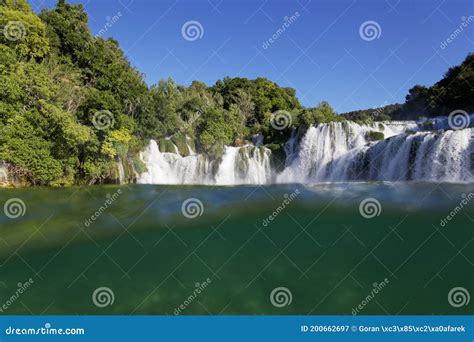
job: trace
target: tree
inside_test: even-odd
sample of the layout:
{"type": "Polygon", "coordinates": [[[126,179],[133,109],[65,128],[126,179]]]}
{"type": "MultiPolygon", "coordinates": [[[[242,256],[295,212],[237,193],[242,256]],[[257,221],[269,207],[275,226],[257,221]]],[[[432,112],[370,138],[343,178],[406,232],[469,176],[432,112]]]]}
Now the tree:
{"type": "Polygon", "coordinates": [[[336,114],[332,107],[331,107],[327,101],[323,101],[315,107],[310,109],[304,109],[301,114],[301,123],[307,126],[316,125],[320,123],[324,123],[336,120],[336,114]]]}

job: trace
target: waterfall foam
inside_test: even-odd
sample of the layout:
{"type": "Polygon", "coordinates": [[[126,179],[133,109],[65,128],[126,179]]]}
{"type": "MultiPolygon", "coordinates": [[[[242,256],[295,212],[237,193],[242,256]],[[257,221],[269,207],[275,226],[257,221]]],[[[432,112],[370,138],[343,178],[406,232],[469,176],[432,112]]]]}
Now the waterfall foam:
{"type": "Polygon", "coordinates": [[[470,153],[474,148],[471,138],[474,128],[458,130],[421,131],[416,122],[379,122],[368,125],[361,125],[348,121],[317,125],[309,128],[300,139],[295,130],[285,145],[286,161],[283,171],[277,174],[271,165],[271,151],[263,146],[259,147],[248,145],[241,147],[226,146],[222,158],[213,158],[205,154],[193,153],[189,156],[183,157],[176,153],[160,152],[157,144],[153,139],[142,154],[142,159],[149,169],[139,177],[138,183],[171,184],[197,184],[220,185],[288,183],[307,183],[349,181],[369,181],[373,180],[388,181],[433,181],[466,182],[474,181],[474,177],[471,168],[470,153]],[[372,141],[372,132],[384,133],[384,140],[372,141]]]}
{"type": "Polygon", "coordinates": [[[188,156],[183,157],[178,154],[172,153],[160,152],[156,141],[151,140],[149,145],[141,155],[142,159],[147,166],[147,171],[140,175],[137,183],[148,184],[195,184],[218,185],[253,184],[266,184],[271,181],[272,173],[270,162],[270,150],[263,147],[258,148],[250,145],[239,147],[234,147],[226,146],[224,153],[221,159],[215,159],[205,154],[198,154],[194,153],[188,156]]]}

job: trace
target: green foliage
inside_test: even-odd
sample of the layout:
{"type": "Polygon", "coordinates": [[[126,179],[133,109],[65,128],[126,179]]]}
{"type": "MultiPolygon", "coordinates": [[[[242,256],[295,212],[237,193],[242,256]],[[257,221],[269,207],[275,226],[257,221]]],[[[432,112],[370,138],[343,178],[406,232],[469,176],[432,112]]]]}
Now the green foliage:
{"type": "Polygon", "coordinates": [[[218,81],[212,88],[212,90],[222,96],[224,108],[229,109],[232,104],[237,104],[244,113],[248,122],[252,124],[254,122],[262,124],[267,113],[272,113],[279,110],[291,111],[302,107],[295,95],[295,90],[291,88],[281,88],[275,83],[265,78],[258,78],[254,80],[250,80],[245,78],[230,78],[226,77],[223,81],[218,81]],[[253,110],[253,115],[250,114],[253,110]]]}
{"type": "Polygon", "coordinates": [[[16,53],[19,59],[35,59],[42,58],[48,54],[49,50],[49,42],[46,36],[46,26],[31,10],[24,0],[18,1],[8,0],[5,5],[0,5],[0,26],[4,29],[0,37],[0,43],[13,49],[16,53]]]}
{"type": "Polygon", "coordinates": [[[358,111],[342,114],[348,119],[356,121],[365,122],[371,118],[375,121],[379,121],[392,119],[401,120],[416,120],[423,117],[445,116],[455,110],[463,110],[469,113],[474,111],[474,89],[471,84],[474,84],[474,54],[470,53],[460,65],[450,68],[446,73],[442,79],[429,88],[422,85],[416,85],[410,89],[408,94],[405,99],[405,103],[401,105],[389,105],[381,108],[358,111]]]}
{"type": "Polygon", "coordinates": [[[344,117],[345,119],[357,122],[363,124],[368,124],[377,121],[386,121],[390,120],[392,115],[403,106],[399,104],[391,104],[385,106],[363,110],[359,110],[346,113],[340,114],[340,117],[344,117]]]}
{"type": "MultiPolygon", "coordinates": [[[[416,86],[411,89],[404,105],[391,105],[380,108],[337,115],[326,101],[313,108],[304,108],[297,99],[294,89],[281,87],[266,78],[249,79],[227,77],[212,86],[196,81],[187,87],[176,85],[171,78],[148,88],[141,73],[132,68],[116,40],[91,36],[88,26],[88,18],[83,6],[59,0],[56,7],[36,15],[25,0],[0,0],[0,27],[4,27],[6,34],[0,35],[0,142],[0,160],[11,164],[32,183],[52,185],[87,184],[115,181],[117,161],[122,160],[129,180],[132,169],[142,172],[146,168],[136,155],[150,139],[157,139],[161,151],[175,152],[175,144],[182,155],[188,155],[188,146],[211,153],[220,158],[223,152],[223,145],[243,145],[255,134],[262,133],[273,151],[273,162],[281,165],[284,157],[283,145],[294,128],[347,119],[366,123],[391,118],[414,118],[420,115],[430,116],[444,114],[455,109],[473,110],[474,55],[470,54],[461,65],[450,69],[443,79],[430,88],[416,86]],[[272,114],[283,110],[290,118],[291,125],[282,130],[275,129],[271,124],[272,114]],[[105,112],[108,120],[105,126],[98,118],[105,112]]],[[[368,132],[369,138],[375,141],[381,137],[380,133],[368,132]]]]}
{"type": "Polygon", "coordinates": [[[158,145],[160,152],[173,153],[177,152],[175,146],[171,140],[166,138],[163,138],[158,140],[158,145]]]}
{"type": "Polygon", "coordinates": [[[301,114],[301,123],[307,126],[335,121],[337,117],[335,112],[328,102],[324,101],[314,108],[304,109],[301,114]]]}
{"type": "Polygon", "coordinates": [[[233,120],[234,115],[213,108],[206,111],[201,117],[201,124],[198,130],[199,139],[204,149],[208,151],[215,145],[229,145],[233,143],[235,133],[232,126],[227,121],[227,119],[233,120]]]}

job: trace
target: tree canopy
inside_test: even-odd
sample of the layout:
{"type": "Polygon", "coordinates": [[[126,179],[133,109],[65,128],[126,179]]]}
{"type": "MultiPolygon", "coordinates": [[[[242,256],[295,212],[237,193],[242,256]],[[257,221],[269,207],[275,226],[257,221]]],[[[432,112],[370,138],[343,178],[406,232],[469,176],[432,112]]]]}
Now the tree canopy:
{"type": "MultiPolygon", "coordinates": [[[[104,182],[116,178],[116,164],[118,160],[127,161],[137,170],[143,167],[137,157],[139,152],[150,139],[172,138],[174,142],[190,140],[200,151],[214,153],[224,145],[243,144],[257,134],[263,134],[266,143],[283,145],[294,127],[315,125],[326,122],[345,119],[361,121],[439,115],[454,109],[473,110],[474,58],[471,53],[460,66],[449,69],[444,78],[431,87],[416,86],[410,90],[404,105],[387,106],[382,109],[361,111],[337,115],[330,105],[324,101],[312,108],[305,108],[298,100],[294,89],[279,86],[270,80],[261,77],[254,79],[226,77],[210,86],[196,80],[186,87],[178,85],[170,78],[148,87],[141,73],[131,66],[116,40],[92,36],[88,26],[88,18],[83,6],[60,0],[55,7],[35,14],[25,0],[0,0],[0,25],[3,29],[0,39],[0,138],[0,159],[10,165],[34,184],[62,185],[104,182]]],[[[180,152],[186,153],[186,148],[177,143],[180,152]]]]}

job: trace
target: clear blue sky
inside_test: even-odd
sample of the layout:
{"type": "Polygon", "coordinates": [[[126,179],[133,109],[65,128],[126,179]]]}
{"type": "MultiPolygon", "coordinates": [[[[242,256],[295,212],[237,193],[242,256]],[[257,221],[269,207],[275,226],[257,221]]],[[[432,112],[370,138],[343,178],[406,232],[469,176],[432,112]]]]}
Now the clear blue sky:
{"type": "MultiPolygon", "coordinates": [[[[328,100],[338,112],[380,106],[388,103],[403,102],[409,88],[416,84],[433,85],[449,67],[460,63],[468,53],[474,51],[474,21],[468,18],[474,15],[474,0],[297,0],[119,0],[74,0],[73,3],[83,3],[90,18],[89,22],[92,33],[96,34],[106,25],[107,19],[121,12],[121,17],[107,31],[104,37],[110,36],[118,40],[132,64],[144,74],[149,84],[156,83],[159,79],[171,77],[179,84],[187,85],[195,79],[211,85],[225,76],[254,78],[260,76],[269,78],[281,85],[295,88],[302,104],[312,106],[323,100],[328,100]],[[182,25],[190,20],[198,21],[203,27],[203,37],[191,42],[182,37],[182,25]],[[365,21],[375,21],[381,29],[379,38],[368,41],[361,38],[359,28],[365,21]],[[266,50],[261,46],[283,25],[285,17],[291,17],[296,11],[300,14],[266,50]],[[462,24],[463,18],[468,25],[443,49],[439,46],[462,24]]],[[[30,0],[34,10],[54,5],[56,0],[30,0]]]]}

